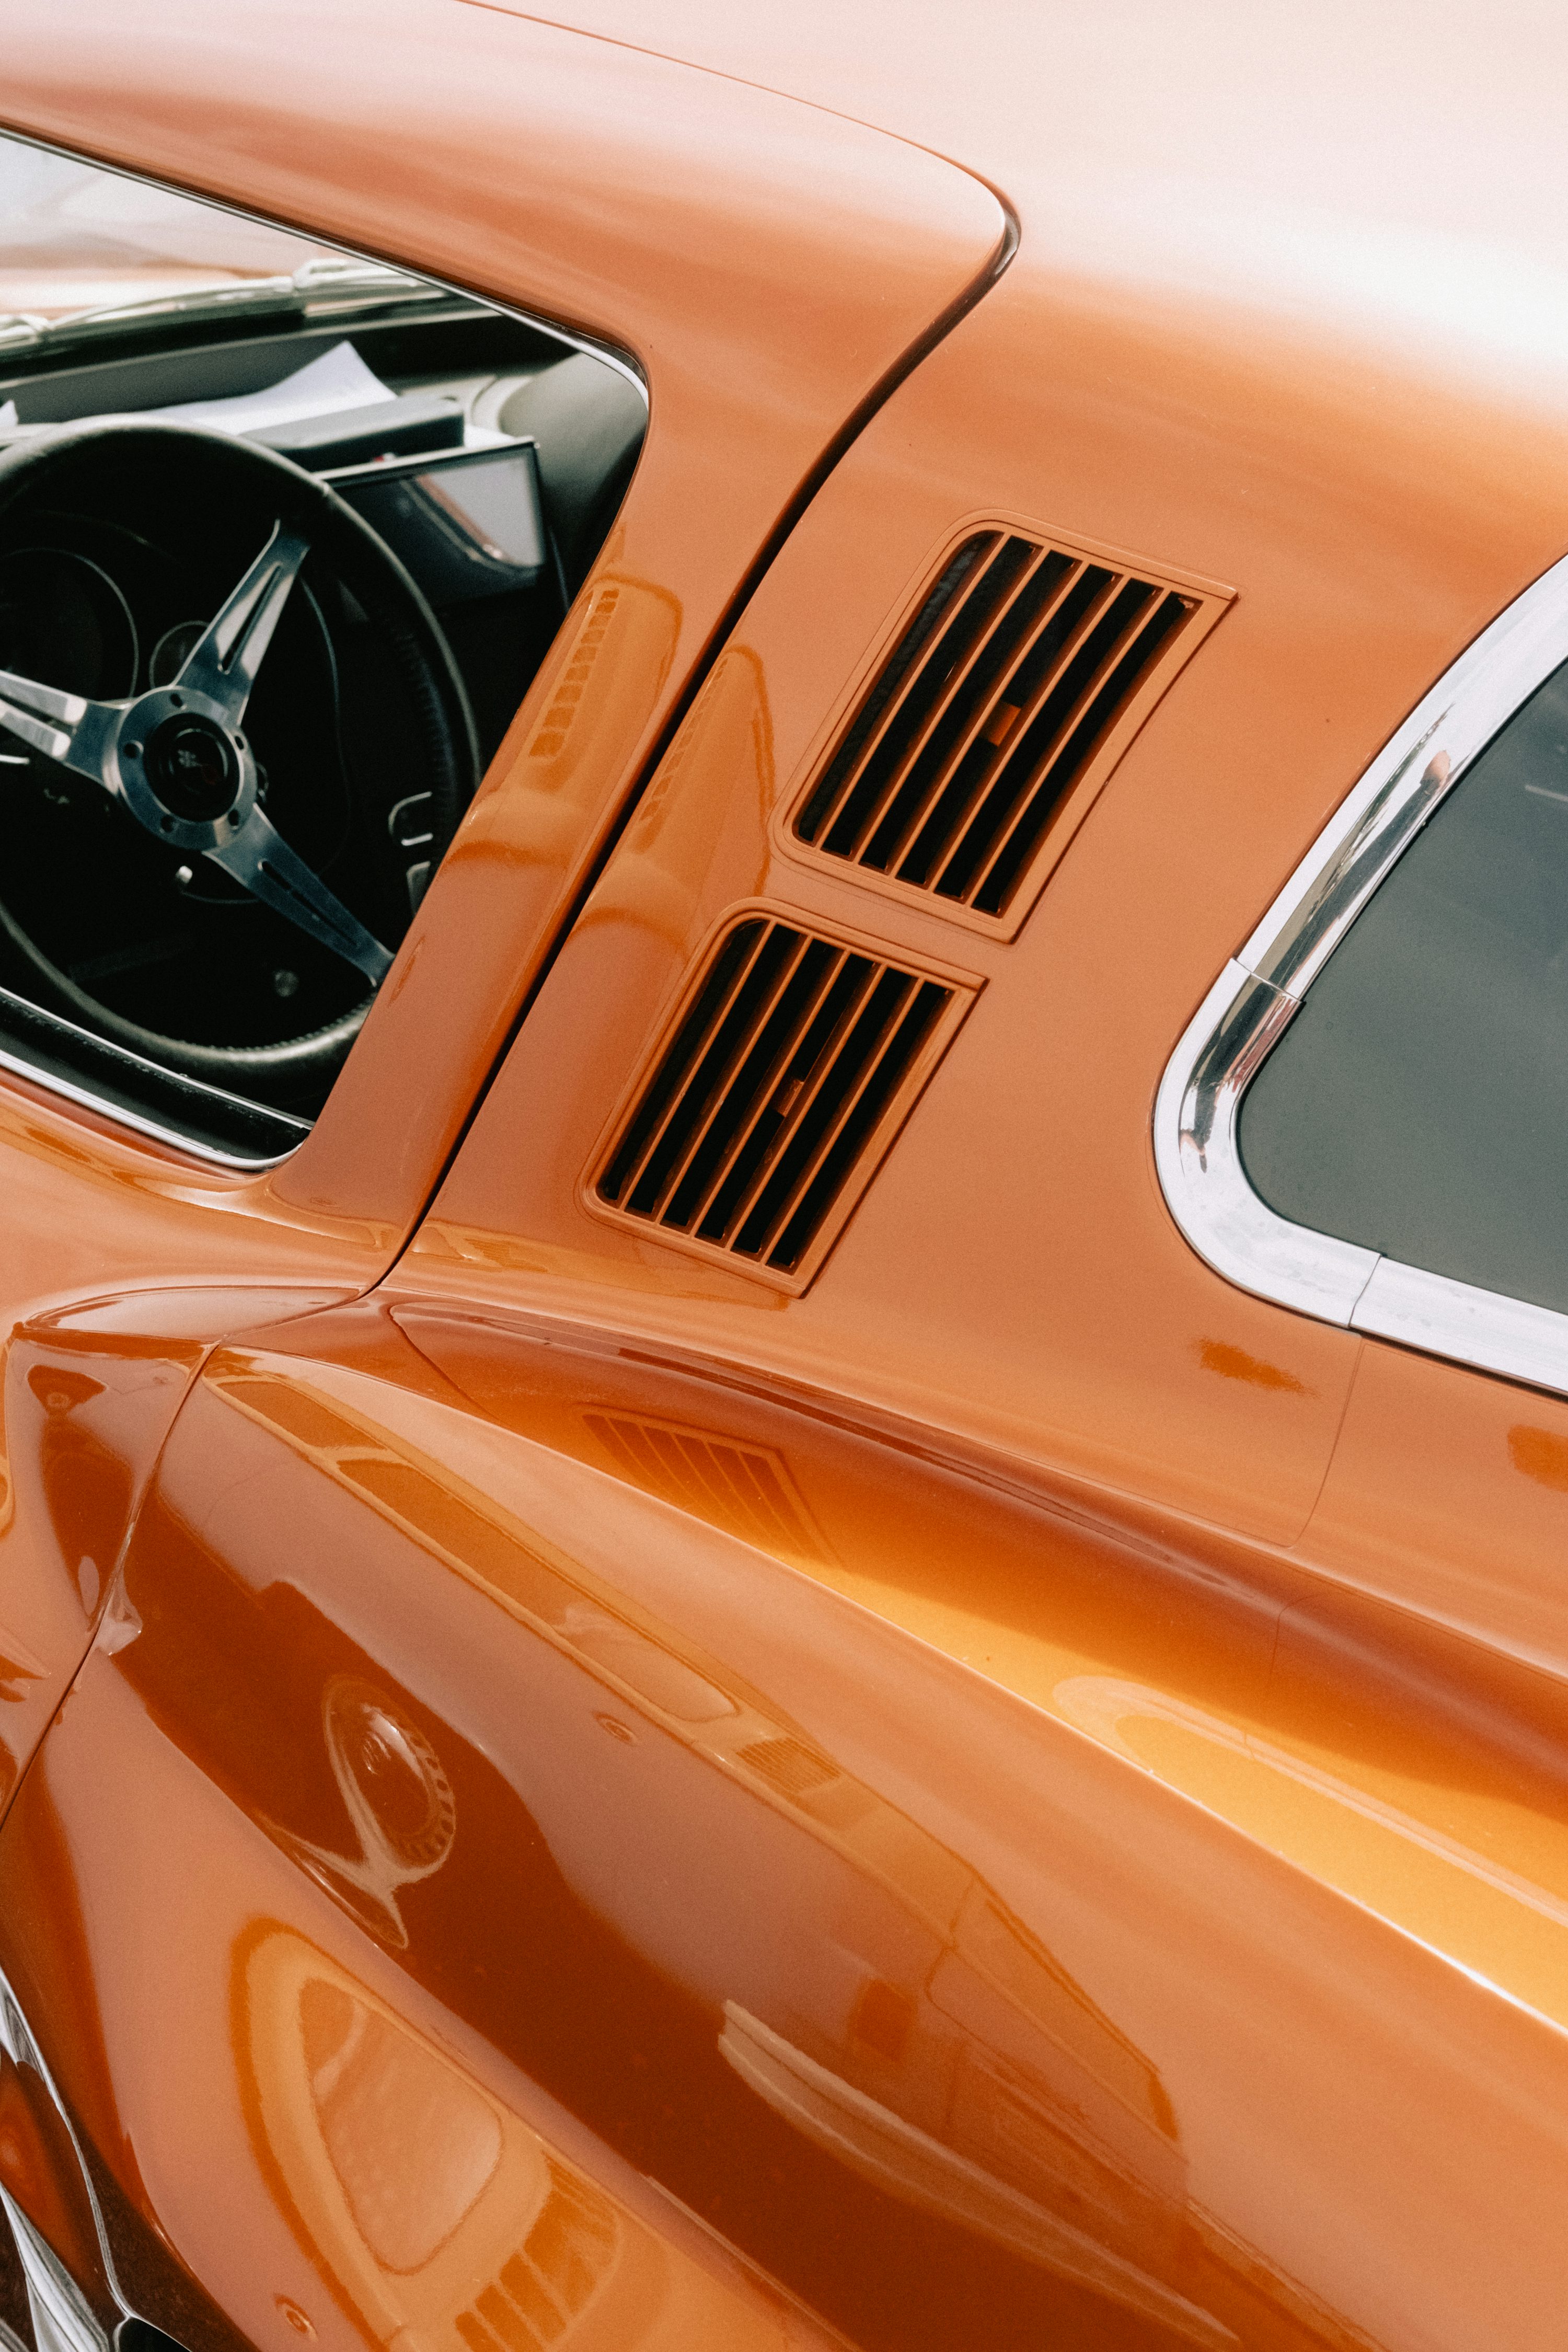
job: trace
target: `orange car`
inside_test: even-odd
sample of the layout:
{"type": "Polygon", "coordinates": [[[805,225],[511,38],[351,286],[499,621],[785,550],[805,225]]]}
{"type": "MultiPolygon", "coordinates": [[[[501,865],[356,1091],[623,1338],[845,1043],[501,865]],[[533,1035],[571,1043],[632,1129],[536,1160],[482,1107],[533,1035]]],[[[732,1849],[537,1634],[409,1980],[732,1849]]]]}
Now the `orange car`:
{"type": "Polygon", "coordinates": [[[5,2352],[801,2352],[1549,2351],[1568,2308],[1568,348],[1561,108],[1568,26],[1545,11],[1101,7],[576,3],[557,24],[502,0],[9,1],[0,88],[0,1270],[5,1339],[0,1503],[0,2334],[5,2352]]]}

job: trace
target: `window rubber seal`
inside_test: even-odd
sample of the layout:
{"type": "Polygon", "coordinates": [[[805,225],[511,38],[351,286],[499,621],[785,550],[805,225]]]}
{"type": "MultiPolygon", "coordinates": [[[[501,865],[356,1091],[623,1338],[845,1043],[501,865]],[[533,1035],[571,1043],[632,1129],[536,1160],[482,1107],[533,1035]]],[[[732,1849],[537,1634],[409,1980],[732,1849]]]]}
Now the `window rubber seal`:
{"type": "Polygon", "coordinates": [[[1188,1244],[1211,1268],[1242,1289],[1318,1319],[1563,1394],[1568,1394],[1568,1315],[1415,1266],[1280,1217],[1250,1185],[1239,1150],[1239,1115],[1246,1092],[1318,976],[1376,888],[1494,737],[1568,656],[1568,558],[1562,559],[1504,610],[1422,698],[1336,812],[1253,931],[1216,978],[1171,1055],[1156,1097],[1152,1130],[1156,1171],[1167,1207],[1188,1244]]]}
{"type": "Polygon", "coordinates": [[[148,1059],[0,986],[0,1070],[17,1076],[79,1108],[97,1113],[139,1138],[174,1149],[210,1165],[237,1173],[258,1174],[289,1155],[310,1131],[309,1120],[232,1094],[148,1059]]]}

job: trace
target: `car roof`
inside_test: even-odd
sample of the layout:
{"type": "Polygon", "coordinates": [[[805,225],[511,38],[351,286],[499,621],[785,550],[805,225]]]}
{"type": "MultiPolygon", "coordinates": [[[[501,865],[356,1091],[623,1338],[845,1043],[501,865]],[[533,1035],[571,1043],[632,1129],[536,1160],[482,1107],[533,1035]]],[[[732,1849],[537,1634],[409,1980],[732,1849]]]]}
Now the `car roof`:
{"type": "Polygon", "coordinates": [[[1406,0],[1318,0],[1310,9],[1258,8],[1255,0],[991,0],[963,9],[945,0],[799,0],[788,8],[740,8],[720,0],[571,0],[552,20],[845,112],[943,154],[992,181],[1020,217],[1026,258],[1054,270],[1269,311],[1373,345],[1397,346],[1439,373],[1492,374],[1551,399],[1568,375],[1568,150],[1560,137],[1559,98],[1568,78],[1568,14],[1551,0],[1459,0],[1413,10],[1406,0]]]}

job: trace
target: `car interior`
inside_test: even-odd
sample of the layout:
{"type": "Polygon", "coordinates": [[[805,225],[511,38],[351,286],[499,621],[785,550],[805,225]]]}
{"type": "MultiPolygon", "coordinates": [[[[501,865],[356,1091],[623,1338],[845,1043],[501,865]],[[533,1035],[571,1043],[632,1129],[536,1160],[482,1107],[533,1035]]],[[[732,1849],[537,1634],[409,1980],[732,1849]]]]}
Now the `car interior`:
{"type": "Polygon", "coordinates": [[[0,1060],[219,1161],[257,1167],[290,1150],[321,1107],[433,873],[609,528],[636,464],[648,408],[633,368],[540,325],[376,264],[318,253],[290,272],[48,319],[0,317],[0,756],[9,849],[0,868],[0,1060]]]}

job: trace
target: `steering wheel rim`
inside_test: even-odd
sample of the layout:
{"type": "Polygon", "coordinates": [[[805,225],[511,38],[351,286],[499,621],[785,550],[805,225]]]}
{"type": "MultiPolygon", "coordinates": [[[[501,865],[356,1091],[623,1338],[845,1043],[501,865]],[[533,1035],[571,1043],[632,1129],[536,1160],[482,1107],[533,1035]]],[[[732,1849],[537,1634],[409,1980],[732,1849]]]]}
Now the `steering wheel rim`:
{"type": "MultiPolygon", "coordinates": [[[[80,499],[82,479],[101,467],[121,482],[138,469],[179,480],[190,497],[239,489],[275,519],[272,547],[303,541],[265,632],[266,640],[307,553],[336,578],[362,610],[392,660],[408,700],[430,803],[433,857],[444,848],[479,782],[479,754],[472,712],[445,636],[419,588],[395,555],[327,483],[265,447],[205,428],[132,420],[89,423],[0,453],[0,548],[17,507],[40,496],[80,499]]],[[[388,956],[355,955],[311,919],[312,935],[363,969],[371,982],[362,1000],[329,1022],[273,1044],[228,1045],[194,1041],[148,1028],[100,1002],[54,963],[13,915],[0,875],[0,932],[50,1008],[145,1057],[229,1091],[294,1100],[330,1082],[362,1025],[388,956]]],[[[308,885],[314,877],[259,810],[253,774],[237,788],[235,807],[245,807],[244,839],[259,824],[308,885]]],[[[143,746],[134,740],[106,751],[103,780],[149,831],[151,816],[121,789],[143,746]]],[[[149,801],[143,775],[139,796],[178,845],[187,839],[258,896],[268,895],[235,866],[149,801]]],[[[37,688],[28,718],[46,736],[55,726],[37,688]]],[[[221,754],[241,767],[249,757],[241,734],[233,727],[230,751],[221,754]]],[[[268,898],[277,911],[295,920],[287,887],[268,898]]],[[[317,882],[316,894],[347,916],[334,894],[317,882]]],[[[351,914],[347,924],[373,947],[377,944],[351,914]]],[[[240,587],[262,570],[263,549],[240,587]]],[[[127,710],[130,707],[81,705],[84,709],[127,710]]],[[[151,705],[151,688],[130,703],[151,705]]]]}

